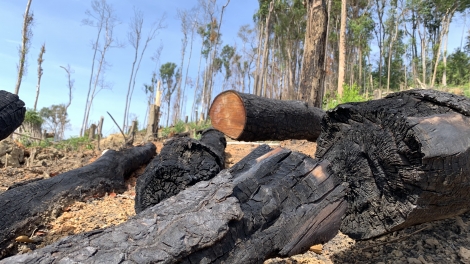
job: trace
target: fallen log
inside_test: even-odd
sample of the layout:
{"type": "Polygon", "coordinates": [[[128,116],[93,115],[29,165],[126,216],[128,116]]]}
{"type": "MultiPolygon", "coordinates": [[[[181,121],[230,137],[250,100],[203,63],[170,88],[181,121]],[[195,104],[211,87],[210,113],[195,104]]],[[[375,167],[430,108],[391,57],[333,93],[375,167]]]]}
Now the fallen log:
{"type": "Polygon", "coordinates": [[[451,217],[464,213],[470,209],[470,108],[470,99],[433,90],[411,90],[390,95],[384,99],[360,103],[344,104],[327,113],[322,123],[322,133],[318,141],[316,157],[331,161],[332,174],[349,183],[350,191],[347,195],[348,207],[340,230],[355,239],[367,239],[417,224],[451,217]]]}
{"type": "Polygon", "coordinates": [[[13,94],[3,90],[0,90],[0,140],[1,140],[9,136],[17,128],[21,125],[24,120],[26,110],[25,105],[23,101],[19,99],[18,95],[13,94]]]}
{"type": "Polygon", "coordinates": [[[329,173],[328,161],[317,161],[305,155],[284,149],[278,148],[260,157],[254,158],[229,170],[224,170],[209,181],[202,181],[142,212],[121,225],[68,237],[53,244],[26,254],[18,255],[0,261],[0,263],[20,262],[25,263],[59,263],[63,262],[102,263],[260,263],[266,258],[276,256],[289,256],[306,250],[310,245],[327,241],[336,234],[346,205],[343,198],[346,184],[341,183],[329,173]]]}
{"type": "Polygon", "coordinates": [[[136,185],[135,208],[136,214],[158,203],[162,200],[174,195],[192,185],[200,181],[211,179],[223,169],[225,165],[225,154],[226,140],[222,132],[213,129],[207,129],[202,132],[201,139],[197,140],[187,137],[175,137],[166,142],[159,154],[153,159],[144,172],[138,179],[136,185]]]}
{"type": "Polygon", "coordinates": [[[311,141],[316,141],[321,131],[321,120],[324,115],[324,111],[300,101],[284,101],[260,97],[250,94],[240,93],[236,91],[230,90],[218,95],[214,100],[209,111],[211,122],[213,127],[233,139],[241,141],[256,141],[275,140],[298,139],[305,139],[311,141]]]}
{"type": "Polygon", "coordinates": [[[62,212],[64,208],[75,201],[94,196],[102,196],[107,192],[122,192],[126,190],[124,179],[141,166],[149,162],[156,152],[155,145],[149,143],[143,146],[119,151],[109,150],[94,162],[84,167],[69,171],[48,179],[37,181],[10,189],[0,194],[0,231],[0,258],[16,253],[17,247],[14,246],[14,238],[20,235],[30,234],[34,229],[47,223],[50,218],[54,218],[62,212]]]}

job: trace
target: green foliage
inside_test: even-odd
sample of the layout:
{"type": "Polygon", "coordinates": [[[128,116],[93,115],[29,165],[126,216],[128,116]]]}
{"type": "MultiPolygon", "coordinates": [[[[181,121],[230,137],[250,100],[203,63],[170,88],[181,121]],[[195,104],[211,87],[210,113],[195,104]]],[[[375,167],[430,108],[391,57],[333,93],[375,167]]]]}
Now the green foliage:
{"type": "Polygon", "coordinates": [[[72,137],[66,140],[61,141],[57,144],[54,145],[55,148],[69,151],[73,150],[77,150],[81,148],[90,149],[94,149],[94,147],[92,143],[89,139],[90,138],[83,136],[85,137],[72,137]]]}
{"type": "Polygon", "coordinates": [[[231,74],[230,63],[235,54],[235,48],[229,45],[225,45],[222,49],[221,54],[220,53],[221,60],[225,70],[225,80],[227,80],[230,78],[231,74]]]}
{"type": "Polygon", "coordinates": [[[174,126],[173,128],[175,133],[180,133],[184,132],[184,131],[186,127],[186,123],[181,120],[179,120],[174,126]]]}
{"type": "MultiPolygon", "coordinates": [[[[460,50],[461,49],[456,49],[452,54],[448,55],[447,62],[446,75],[447,81],[447,85],[458,86],[468,84],[470,81],[470,56],[466,53],[460,50]]],[[[441,84],[444,69],[444,65],[441,61],[438,66],[438,70],[436,78],[436,83],[441,84]]]]}
{"type": "Polygon", "coordinates": [[[39,114],[45,121],[46,127],[56,134],[56,141],[60,135],[65,129],[70,120],[66,118],[68,117],[66,105],[65,107],[64,103],[59,105],[52,105],[49,107],[44,107],[40,110],[39,114]]]}
{"type": "Polygon", "coordinates": [[[174,79],[173,81],[173,77],[175,74],[175,70],[177,66],[175,63],[171,62],[167,62],[160,67],[160,76],[162,80],[163,84],[165,84],[169,87],[171,87],[173,85],[174,79]]]}
{"type": "Polygon", "coordinates": [[[82,137],[72,137],[66,140],[64,140],[54,143],[49,139],[38,141],[32,141],[27,137],[20,137],[20,141],[24,146],[29,147],[38,147],[42,148],[53,147],[60,150],[71,151],[75,151],[82,148],[89,149],[94,149],[94,146],[87,136],[82,137]]]}
{"type": "MultiPolygon", "coordinates": [[[[194,122],[187,123],[187,124],[180,120],[174,126],[162,128],[161,133],[162,137],[167,137],[171,134],[180,133],[184,132],[187,126],[190,130],[192,130],[197,131],[206,129],[212,126],[210,120],[198,123],[194,122]]],[[[192,135],[193,138],[199,139],[196,135],[192,135]]]]}
{"type": "Polygon", "coordinates": [[[351,87],[347,84],[343,85],[343,96],[341,97],[336,93],[335,97],[331,98],[330,98],[326,101],[325,106],[324,108],[329,109],[331,109],[335,107],[340,104],[351,102],[359,102],[366,101],[365,97],[359,93],[359,87],[355,84],[351,87]]]}
{"type": "Polygon", "coordinates": [[[44,122],[43,118],[38,114],[40,113],[32,109],[27,109],[26,114],[25,112],[25,117],[24,122],[27,122],[36,125],[42,125],[43,121],[44,122]]]}

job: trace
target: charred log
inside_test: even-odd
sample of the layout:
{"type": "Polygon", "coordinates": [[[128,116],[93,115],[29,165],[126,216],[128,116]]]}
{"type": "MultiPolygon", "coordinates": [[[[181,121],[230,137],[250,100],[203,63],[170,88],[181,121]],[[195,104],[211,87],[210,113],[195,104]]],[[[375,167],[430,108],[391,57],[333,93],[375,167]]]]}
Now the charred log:
{"type": "Polygon", "coordinates": [[[362,103],[353,103],[341,105],[326,114],[322,124],[322,133],[318,141],[316,157],[331,161],[332,174],[349,183],[350,191],[347,195],[348,207],[340,230],[355,239],[366,239],[420,223],[456,216],[470,210],[470,126],[470,99],[433,90],[411,90],[390,95],[384,99],[362,103]]]}
{"type": "Polygon", "coordinates": [[[35,227],[43,225],[52,217],[56,217],[65,207],[78,200],[93,196],[102,196],[107,192],[115,191],[122,192],[126,190],[124,179],[141,166],[149,162],[154,155],[156,150],[155,145],[150,143],[146,145],[118,152],[113,150],[109,150],[94,162],[84,167],[69,171],[48,179],[32,182],[28,184],[15,187],[0,194],[0,231],[0,258],[15,253],[13,245],[15,236],[31,233],[35,227]]]}
{"type": "Polygon", "coordinates": [[[200,181],[208,180],[214,177],[224,168],[225,160],[225,156],[224,152],[226,145],[226,141],[224,136],[221,132],[214,129],[208,129],[203,132],[199,141],[188,137],[177,137],[173,138],[166,143],[160,152],[147,167],[145,171],[138,179],[136,185],[135,209],[137,214],[138,213],[158,203],[162,200],[174,195],[192,185],[200,181]]]}
{"type": "Polygon", "coordinates": [[[310,141],[314,141],[319,137],[321,130],[321,120],[324,115],[324,111],[300,101],[284,101],[265,98],[249,94],[241,93],[231,90],[219,94],[214,100],[210,109],[209,114],[211,118],[212,125],[217,129],[233,139],[244,141],[281,140],[292,139],[305,139],[310,141]]]}
{"type": "Polygon", "coordinates": [[[26,110],[25,105],[23,101],[19,99],[18,95],[13,94],[3,90],[0,90],[0,140],[1,140],[7,137],[12,133],[23,123],[25,115],[26,110]]]}
{"type": "Polygon", "coordinates": [[[345,186],[329,173],[328,162],[311,159],[305,155],[278,148],[260,157],[255,157],[229,170],[224,170],[209,181],[202,181],[146,210],[121,225],[69,237],[46,247],[33,252],[4,259],[0,263],[22,262],[33,263],[73,262],[96,263],[108,262],[119,263],[260,263],[267,257],[292,255],[306,250],[310,245],[327,241],[336,234],[346,205],[344,201],[345,186]]]}

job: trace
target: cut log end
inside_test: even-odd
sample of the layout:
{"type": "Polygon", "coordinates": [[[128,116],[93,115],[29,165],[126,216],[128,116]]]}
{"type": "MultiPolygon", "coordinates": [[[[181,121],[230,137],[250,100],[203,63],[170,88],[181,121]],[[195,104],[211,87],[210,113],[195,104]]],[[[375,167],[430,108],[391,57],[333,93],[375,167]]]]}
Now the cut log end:
{"type": "Polygon", "coordinates": [[[316,141],[321,131],[321,120],[325,113],[322,109],[316,108],[301,101],[283,101],[270,98],[266,98],[230,90],[222,93],[217,96],[211,106],[209,113],[212,124],[216,129],[222,132],[230,138],[241,141],[261,141],[272,140],[305,139],[311,141],[316,141]]]}
{"type": "Polygon", "coordinates": [[[237,93],[233,91],[227,91],[220,94],[215,98],[209,113],[212,122],[212,126],[216,129],[224,132],[228,136],[235,139],[239,137],[244,130],[246,122],[246,112],[245,107],[243,101],[237,93]]]}

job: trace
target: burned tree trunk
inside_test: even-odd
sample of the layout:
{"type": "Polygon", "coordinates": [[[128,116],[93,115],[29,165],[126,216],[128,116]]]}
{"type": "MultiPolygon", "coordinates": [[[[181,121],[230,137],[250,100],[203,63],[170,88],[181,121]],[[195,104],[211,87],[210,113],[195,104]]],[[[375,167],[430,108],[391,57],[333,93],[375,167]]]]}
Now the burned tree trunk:
{"type": "Polygon", "coordinates": [[[341,105],[329,112],[323,120],[322,133],[318,141],[316,157],[329,160],[332,165],[332,174],[349,183],[350,191],[347,196],[348,208],[341,227],[341,231],[356,239],[366,239],[416,224],[450,217],[461,214],[470,209],[470,124],[470,99],[432,90],[413,90],[390,95],[385,99],[360,103],[353,103],[341,105]]]}
{"type": "MultiPolygon", "coordinates": [[[[22,262],[33,263],[71,262],[96,263],[108,262],[119,263],[258,263],[269,257],[291,255],[304,251],[312,244],[324,242],[336,235],[346,205],[344,201],[345,184],[341,184],[335,177],[330,174],[328,162],[311,159],[305,155],[278,148],[260,157],[252,156],[230,170],[225,170],[209,181],[202,181],[146,210],[121,225],[69,237],[56,243],[29,253],[2,260],[0,263],[22,262]]],[[[262,148],[257,155],[265,152],[262,148]]]]}
{"type": "Polygon", "coordinates": [[[222,133],[214,129],[209,129],[202,132],[200,141],[186,137],[176,137],[168,141],[157,156],[154,158],[145,171],[138,179],[136,185],[135,209],[137,214],[138,213],[158,203],[162,200],[172,196],[192,185],[200,181],[208,180],[214,177],[224,168],[226,140],[222,133]]]}
{"type": "Polygon", "coordinates": [[[49,179],[37,181],[8,190],[0,195],[0,231],[0,258],[15,253],[12,245],[16,236],[31,233],[35,227],[45,224],[48,218],[57,216],[65,207],[77,200],[96,195],[100,196],[113,191],[119,192],[127,190],[123,180],[139,167],[147,163],[154,155],[156,150],[155,145],[149,143],[141,147],[136,147],[118,152],[113,150],[109,150],[94,162],[84,167],[69,171],[49,179]]]}
{"type": "Polygon", "coordinates": [[[18,95],[12,94],[4,90],[0,90],[0,140],[1,140],[7,137],[12,133],[23,123],[25,115],[26,110],[25,105],[23,101],[19,99],[18,95]]]}
{"type": "Polygon", "coordinates": [[[321,120],[324,115],[324,111],[300,101],[284,101],[259,97],[254,95],[241,93],[231,90],[219,94],[214,100],[210,109],[209,113],[213,127],[217,129],[233,139],[243,141],[283,140],[290,139],[305,139],[311,141],[315,141],[321,133],[321,120]]]}

